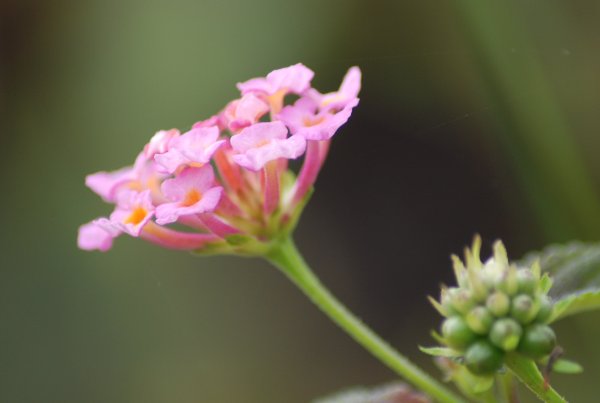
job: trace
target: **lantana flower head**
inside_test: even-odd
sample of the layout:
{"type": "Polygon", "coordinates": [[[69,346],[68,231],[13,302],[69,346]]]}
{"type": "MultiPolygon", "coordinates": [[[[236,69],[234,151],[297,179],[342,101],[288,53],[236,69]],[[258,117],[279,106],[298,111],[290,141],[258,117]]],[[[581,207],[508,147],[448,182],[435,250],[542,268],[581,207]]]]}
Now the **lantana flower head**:
{"type": "Polygon", "coordinates": [[[296,64],[239,84],[240,97],[228,103],[218,114],[199,121],[188,131],[183,133],[176,129],[158,131],[143,148],[131,166],[111,172],[99,172],[86,177],[86,184],[105,201],[114,205],[114,211],[107,217],[100,217],[80,227],[78,242],[81,249],[106,251],[112,247],[114,239],[123,234],[141,238],[164,247],[206,253],[228,253],[259,254],[268,249],[271,242],[292,231],[327,155],[331,138],[349,118],[358,101],[357,95],[360,88],[360,69],[351,67],[338,92],[322,94],[310,86],[314,72],[301,64],[296,64]],[[304,156],[304,160],[297,175],[289,168],[287,161],[304,156]],[[284,105],[286,94],[294,94],[299,97],[293,105],[284,105]]]}

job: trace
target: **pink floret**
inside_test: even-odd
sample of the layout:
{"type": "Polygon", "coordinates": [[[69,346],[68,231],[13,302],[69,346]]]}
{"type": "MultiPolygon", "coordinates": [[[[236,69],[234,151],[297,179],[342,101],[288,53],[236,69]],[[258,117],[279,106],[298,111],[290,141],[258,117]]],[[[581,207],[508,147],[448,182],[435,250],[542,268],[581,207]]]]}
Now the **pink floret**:
{"type": "Polygon", "coordinates": [[[162,225],[172,223],[176,221],[182,216],[194,215],[202,213],[212,212],[217,206],[220,200],[223,188],[215,185],[213,169],[210,165],[206,165],[200,168],[187,167],[180,174],[173,178],[163,182],[162,187],[162,191],[166,198],[173,202],[161,204],[156,210],[157,223],[162,225]]]}
{"type": "Polygon", "coordinates": [[[347,122],[352,112],[352,110],[358,103],[358,99],[356,98],[346,104],[344,108],[337,112],[328,110],[320,111],[316,102],[308,97],[301,98],[292,106],[285,106],[277,116],[290,130],[293,134],[302,136],[308,140],[329,140],[343,124],[347,122]]]}
{"type": "Polygon", "coordinates": [[[102,225],[102,219],[99,219],[80,226],[78,234],[78,244],[79,248],[87,251],[93,250],[108,251],[112,247],[114,238],[120,234],[119,230],[111,226],[102,225]]]}
{"type": "Polygon", "coordinates": [[[169,150],[162,154],[157,154],[153,157],[157,164],[163,168],[167,173],[174,173],[181,167],[189,165],[199,166],[208,163],[216,150],[225,143],[225,140],[218,140],[220,132],[218,127],[213,126],[209,127],[200,127],[194,128],[182,135],[173,139],[169,144],[169,150]]]}
{"type": "Polygon", "coordinates": [[[297,158],[304,153],[306,142],[302,136],[295,136],[287,137],[288,130],[282,122],[271,122],[257,123],[242,130],[239,134],[232,136],[231,140],[231,144],[235,153],[232,158],[237,164],[250,170],[257,171],[263,168],[266,163],[273,160],[282,158],[291,159],[297,158]]]}
{"type": "Polygon", "coordinates": [[[224,123],[232,132],[236,132],[243,128],[251,125],[257,122],[263,115],[269,111],[269,105],[265,102],[251,93],[248,93],[240,98],[229,103],[223,111],[222,116],[224,123]]]}
{"type": "Polygon", "coordinates": [[[338,91],[323,94],[312,88],[308,90],[306,95],[319,105],[320,110],[337,110],[345,108],[351,103],[357,102],[356,101],[361,88],[361,70],[355,66],[350,68],[346,74],[338,91]]]}
{"type": "Polygon", "coordinates": [[[135,170],[131,167],[126,167],[119,170],[110,172],[102,171],[86,176],[85,181],[86,186],[96,193],[105,201],[111,203],[115,202],[118,188],[136,179],[136,175],[135,170]]]}
{"type": "Polygon", "coordinates": [[[144,156],[147,160],[153,158],[155,154],[160,154],[164,153],[168,151],[170,142],[174,139],[180,136],[180,131],[176,129],[172,129],[167,131],[163,130],[156,133],[151,139],[144,149],[144,156]]]}
{"type": "Polygon", "coordinates": [[[131,191],[121,192],[117,201],[117,206],[110,217],[110,222],[116,227],[122,231],[127,233],[135,237],[139,236],[144,226],[150,221],[154,214],[154,207],[150,190],[146,190],[142,192],[131,191]]]}
{"type": "Polygon", "coordinates": [[[282,90],[293,93],[300,94],[309,88],[314,72],[302,64],[300,63],[288,67],[275,70],[270,73],[265,77],[255,78],[242,83],[237,84],[238,89],[244,94],[251,92],[257,92],[272,95],[282,90]]]}

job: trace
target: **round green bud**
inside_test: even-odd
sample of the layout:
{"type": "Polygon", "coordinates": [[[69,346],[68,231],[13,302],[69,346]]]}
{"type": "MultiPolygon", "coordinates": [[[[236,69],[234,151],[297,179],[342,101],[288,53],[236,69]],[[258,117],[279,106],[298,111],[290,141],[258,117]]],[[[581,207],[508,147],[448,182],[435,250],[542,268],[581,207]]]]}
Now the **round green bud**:
{"type": "Polygon", "coordinates": [[[466,366],[473,374],[480,375],[490,375],[497,371],[503,365],[503,355],[502,351],[495,347],[485,340],[481,340],[472,344],[465,353],[464,360],[466,366]]]}
{"type": "Polygon", "coordinates": [[[538,322],[544,323],[548,321],[552,315],[553,311],[553,304],[549,297],[545,295],[540,295],[539,300],[540,308],[535,320],[538,322]]]}
{"type": "Polygon", "coordinates": [[[471,330],[465,321],[460,316],[452,316],[445,320],[442,325],[442,335],[450,347],[460,350],[463,350],[475,340],[476,336],[471,330]]]}
{"type": "Polygon", "coordinates": [[[532,295],[535,293],[538,283],[538,282],[533,273],[528,269],[521,269],[517,271],[518,292],[520,293],[532,295]]]}
{"type": "Polygon", "coordinates": [[[468,313],[472,309],[475,304],[472,294],[469,290],[464,289],[454,288],[451,294],[450,301],[451,305],[454,310],[463,314],[468,313]]]}
{"type": "Polygon", "coordinates": [[[478,334],[484,335],[488,333],[492,325],[494,319],[492,315],[489,310],[482,306],[477,306],[470,311],[466,316],[466,321],[468,325],[472,331],[478,334]]]}
{"type": "Polygon", "coordinates": [[[509,312],[510,308],[510,300],[508,296],[500,291],[496,291],[489,296],[486,301],[486,307],[494,316],[499,317],[505,316],[509,312]]]}
{"type": "Polygon", "coordinates": [[[518,322],[510,318],[503,318],[495,321],[489,335],[490,341],[496,346],[505,351],[512,351],[516,349],[519,343],[522,333],[522,329],[518,322]]]}
{"type": "Polygon", "coordinates": [[[500,282],[499,283],[497,288],[505,293],[509,296],[515,295],[518,291],[517,271],[514,267],[510,267],[504,274],[500,282]]]}
{"type": "Polygon", "coordinates": [[[552,352],[556,344],[556,337],[554,331],[547,325],[536,323],[527,327],[524,332],[518,347],[518,351],[527,356],[534,359],[539,359],[546,356],[552,352]]]}
{"type": "Polygon", "coordinates": [[[512,299],[510,315],[522,324],[527,324],[534,320],[538,312],[540,307],[539,302],[533,300],[529,295],[520,294],[512,299]]]}

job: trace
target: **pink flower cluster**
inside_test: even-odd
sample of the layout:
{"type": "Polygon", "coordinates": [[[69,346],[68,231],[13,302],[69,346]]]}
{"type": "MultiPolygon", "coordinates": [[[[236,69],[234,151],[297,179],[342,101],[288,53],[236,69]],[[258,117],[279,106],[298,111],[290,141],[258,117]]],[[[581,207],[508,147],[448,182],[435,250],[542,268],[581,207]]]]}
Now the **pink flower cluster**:
{"type": "Polygon", "coordinates": [[[284,229],[302,206],[302,202],[314,183],[326,156],[331,138],[348,119],[359,100],[361,73],[357,67],[352,67],[346,75],[338,91],[323,94],[311,87],[313,72],[301,63],[237,84],[241,97],[229,103],[219,114],[197,123],[183,135],[178,129],[157,132],[144,147],[132,166],[111,172],[99,172],[86,177],[86,185],[107,202],[116,205],[110,216],[96,219],[79,227],[78,244],[81,249],[106,251],[112,247],[113,239],[124,233],[173,249],[200,250],[209,246],[228,245],[242,236],[261,242],[267,241],[284,229]],[[297,176],[288,167],[288,160],[298,158],[304,154],[305,158],[297,176]],[[294,104],[285,105],[288,94],[296,97],[294,104]],[[178,230],[169,224],[178,224],[178,230]]]}

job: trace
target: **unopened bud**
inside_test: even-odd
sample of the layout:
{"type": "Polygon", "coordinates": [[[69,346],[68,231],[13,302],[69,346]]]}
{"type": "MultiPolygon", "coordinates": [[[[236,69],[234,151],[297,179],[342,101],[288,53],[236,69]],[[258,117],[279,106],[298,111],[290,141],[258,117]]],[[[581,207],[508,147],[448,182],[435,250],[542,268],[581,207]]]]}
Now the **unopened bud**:
{"type": "Polygon", "coordinates": [[[551,353],[556,344],[556,337],[554,331],[549,326],[542,324],[534,324],[527,327],[525,330],[518,347],[518,351],[534,359],[539,359],[544,357],[551,353]]]}
{"type": "Polygon", "coordinates": [[[511,351],[517,348],[522,334],[522,328],[514,319],[508,318],[503,318],[495,321],[490,332],[489,337],[493,344],[505,351],[511,351]]]}
{"type": "Polygon", "coordinates": [[[498,285],[498,289],[504,292],[509,296],[515,295],[518,291],[517,270],[512,266],[505,272],[503,277],[498,285]]]}
{"type": "Polygon", "coordinates": [[[487,298],[486,305],[488,309],[494,316],[499,317],[505,316],[510,310],[510,300],[508,296],[500,291],[496,291],[487,298]]]}
{"type": "Polygon", "coordinates": [[[454,290],[451,295],[451,305],[454,310],[463,314],[468,313],[473,307],[475,303],[473,299],[470,291],[465,289],[452,289],[454,290]]]}
{"type": "Polygon", "coordinates": [[[553,304],[549,297],[545,295],[541,295],[539,298],[540,308],[538,313],[536,317],[536,321],[539,322],[544,323],[548,321],[552,315],[553,311],[553,304]]]}
{"type": "Polygon", "coordinates": [[[442,335],[450,347],[461,350],[467,347],[471,342],[475,340],[476,336],[471,330],[465,321],[460,316],[453,316],[444,320],[442,327],[442,335]]]}
{"type": "Polygon", "coordinates": [[[521,269],[517,271],[518,289],[519,293],[533,295],[536,290],[538,281],[535,277],[533,273],[528,269],[521,269]]]}
{"type": "Polygon", "coordinates": [[[486,334],[490,329],[493,322],[493,316],[484,306],[478,306],[474,308],[467,314],[466,319],[468,325],[474,333],[481,334],[486,334]]]}
{"type": "Polygon", "coordinates": [[[535,303],[533,299],[528,295],[521,294],[513,298],[511,306],[511,316],[522,324],[527,324],[531,322],[536,316],[540,308],[539,303],[535,303]]]}
{"type": "Polygon", "coordinates": [[[474,343],[469,347],[464,356],[465,364],[471,372],[477,375],[489,375],[494,373],[502,366],[503,360],[503,352],[483,339],[474,343]]]}

